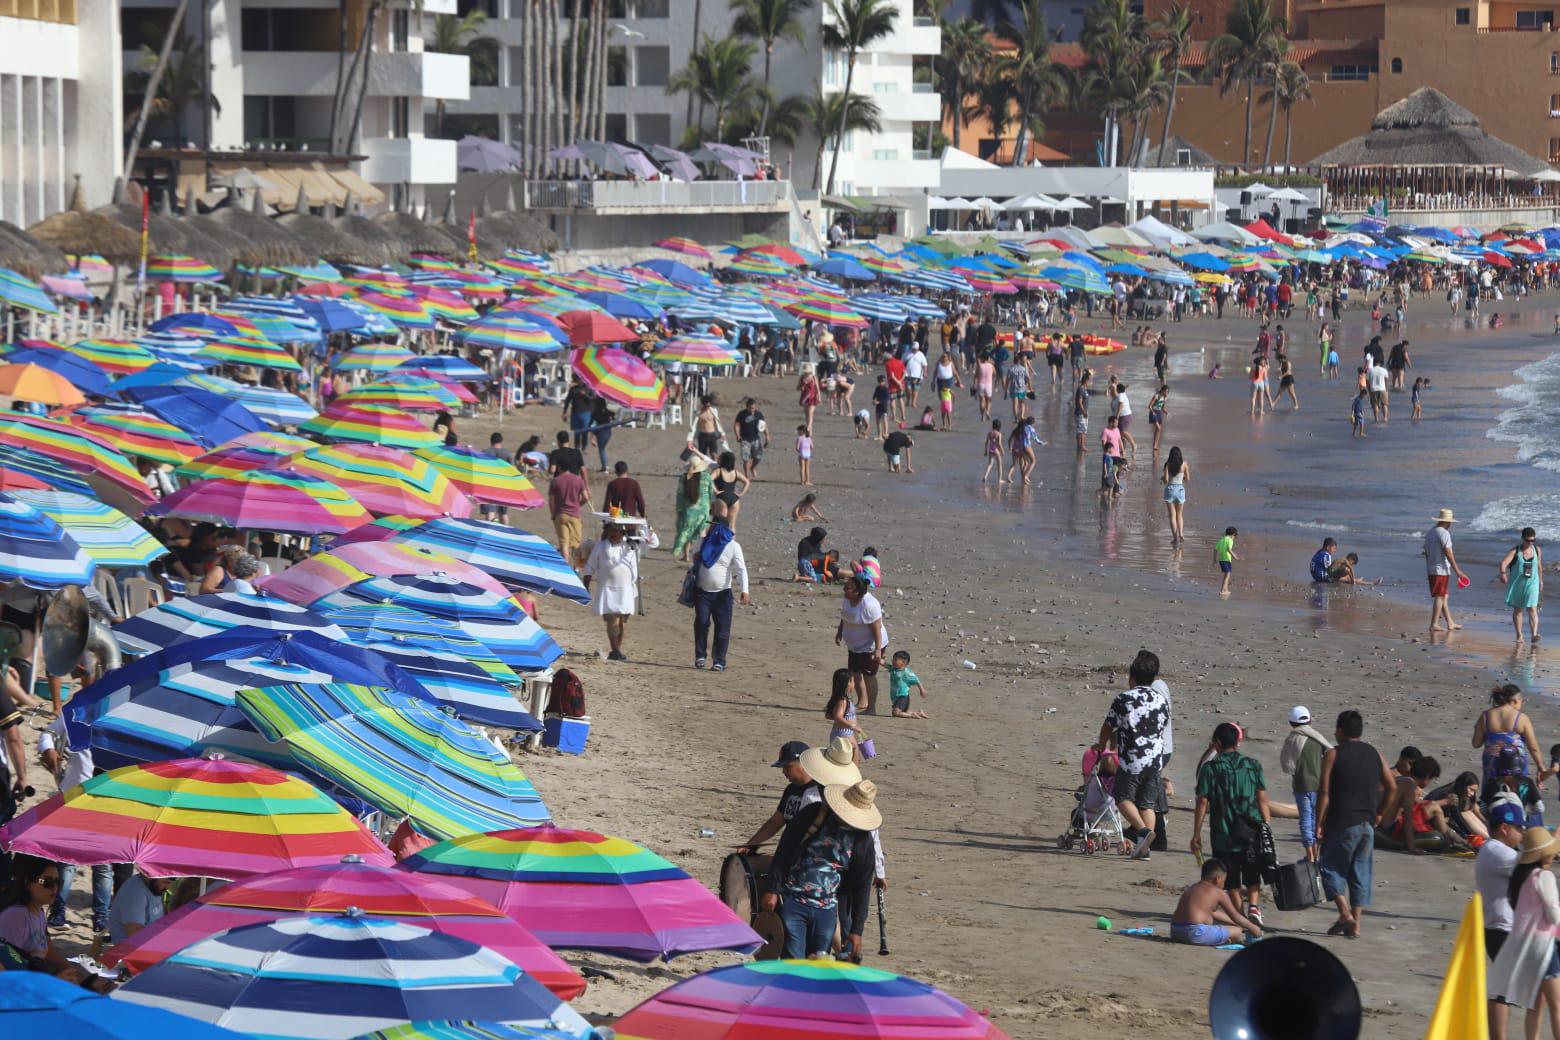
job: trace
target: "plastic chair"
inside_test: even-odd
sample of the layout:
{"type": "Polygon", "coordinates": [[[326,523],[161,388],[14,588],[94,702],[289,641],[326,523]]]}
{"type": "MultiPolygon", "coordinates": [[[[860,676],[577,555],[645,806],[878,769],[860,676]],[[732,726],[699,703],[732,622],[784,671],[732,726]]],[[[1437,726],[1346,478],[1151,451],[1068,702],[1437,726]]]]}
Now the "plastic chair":
{"type": "Polygon", "coordinates": [[[663,416],[666,422],[672,425],[680,426],[683,421],[683,413],[681,403],[670,403],[665,408],[663,412],[663,416]]]}
{"type": "Polygon", "coordinates": [[[102,595],[110,610],[117,617],[126,617],[123,596],[118,582],[108,570],[99,568],[95,573],[93,580],[93,587],[102,595]]]}
{"type": "Polygon", "coordinates": [[[666,429],[668,426],[668,422],[664,408],[662,411],[656,412],[643,413],[643,426],[647,429],[666,429]]]}
{"type": "Polygon", "coordinates": [[[126,612],[123,616],[134,616],[167,601],[167,594],[161,586],[145,578],[134,577],[126,579],[123,583],[123,601],[126,612]]]}

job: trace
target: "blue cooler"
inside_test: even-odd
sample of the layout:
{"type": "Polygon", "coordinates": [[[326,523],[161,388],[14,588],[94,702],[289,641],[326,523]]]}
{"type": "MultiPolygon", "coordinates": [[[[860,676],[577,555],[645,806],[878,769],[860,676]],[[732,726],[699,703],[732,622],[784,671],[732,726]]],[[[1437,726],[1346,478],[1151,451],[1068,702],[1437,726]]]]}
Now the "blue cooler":
{"type": "Polygon", "coordinates": [[[574,718],[552,714],[544,715],[543,747],[557,748],[560,752],[577,755],[584,753],[590,729],[590,716],[574,718]]]}

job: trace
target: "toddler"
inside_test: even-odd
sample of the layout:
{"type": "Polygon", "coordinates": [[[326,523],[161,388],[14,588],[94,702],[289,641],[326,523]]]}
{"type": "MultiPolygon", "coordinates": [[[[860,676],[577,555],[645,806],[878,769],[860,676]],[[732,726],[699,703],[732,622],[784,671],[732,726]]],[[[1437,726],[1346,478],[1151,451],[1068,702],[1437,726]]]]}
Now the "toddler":
{"type": "Polygon", "coordinates": [[[796,448],[799,466],[799,482],[805,486],[813,486],[810,477],[810,465],[813,448],[813,440],[810,434],[810,429],[805,424],[797,426],[797,435],[796,448]]]}
{"type": "Polygon", "coordinates": [[[930,716],[923,711],[911,710],[911,687],[919,690],[923,700],[926,696],[925,688],[918,676],[909,669],[910,655],[907,651],[897,651],[893,656],[889,668],[890,690],[893,717],[926,719],[930,716]]]}

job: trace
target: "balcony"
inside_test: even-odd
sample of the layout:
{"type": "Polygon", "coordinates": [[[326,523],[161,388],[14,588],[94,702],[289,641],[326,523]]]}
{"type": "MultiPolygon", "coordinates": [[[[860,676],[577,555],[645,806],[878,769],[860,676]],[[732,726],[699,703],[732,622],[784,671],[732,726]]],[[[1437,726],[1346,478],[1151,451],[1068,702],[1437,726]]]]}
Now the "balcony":
{"type": "Polygon", "coordinates": [[[885,122],[940,122],[942,114],[941,97],[935,93],[893,91],[895,92],[875,92],[870,95],[879,108],[881,120],[885,122]]]}
{"type": "MultiPolygon", "coordinates": [[[[470,96],[469,60],[466,56],[437,53],[375,53],[369,81],[369,96],[465,100],[470,96]]],[[[335,94],[338,56],[329,52],[244,52],[244,93],[254,95],[331,97],[335,94]]]]}
{"type": "Polygon", "coordinates": [[[361,177],[375,184],[453,184],[457,179],[457,162],[456,141],[417,137],[413,138],[370,138],[363,145],[367,158],[360,171],[361,177]]]}
{"type": "Polygon", "coordinates": [[[638,182],[632,181],[534,181],[523,184],[525,208],[547,210],[576,209],[630,213],[689,211],[766,211],[784,208],[790,200],[790,183],[785,181],[720,181],[683,182],[671,181],[638,182]]]}
{"type": "Polygon", "coordinates": [[[901,19],[896,20],[895,30],[891,35],[869,45],[866,50],[870,52],[930,56],[941,55],[941,33],[936,24],[920,25],[918,20],[901,19]]]}
{"type": "Polygon", "coordinates": [[[907,189],[935,189],[941,181],[941,164],[934,159],[918,159],[915,151],[910,151],[911,158],[895,160],[863,158],[841,154],[839,179],[849,181],[853,186],[852,193],[891,193],[907,189]]]}

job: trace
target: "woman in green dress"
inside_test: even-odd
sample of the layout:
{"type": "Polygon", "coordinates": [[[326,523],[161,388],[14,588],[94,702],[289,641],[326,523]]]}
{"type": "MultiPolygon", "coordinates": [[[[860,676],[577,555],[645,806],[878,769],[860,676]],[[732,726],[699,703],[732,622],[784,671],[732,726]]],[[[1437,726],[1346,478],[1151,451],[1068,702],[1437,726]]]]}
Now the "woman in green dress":
{"type": "Polygon", "coordinates": [[[677,532],[672,551],[677,559],[687,561],[691,545],[702,537],[710,517],[712,486],[708,460],[701,455],[695,453],[688,462],[684,475],[680,478],[676,498],[677,532]]]}
{"type": "Polygon", "coordinates": [[[1518,643],[1523,639],[1522,615],[1526,612],[1531,643],[1539,642],[1538,608],[1543,588],[1543,569],[1541,551],[1536,544],[1536,530],[1528,527],[1521,530],[1521,543],[1508,551],[1500,563],[1500,577],[1507,585],[1505,601],[1512,610],[1512,621],[1518,643]]]}

